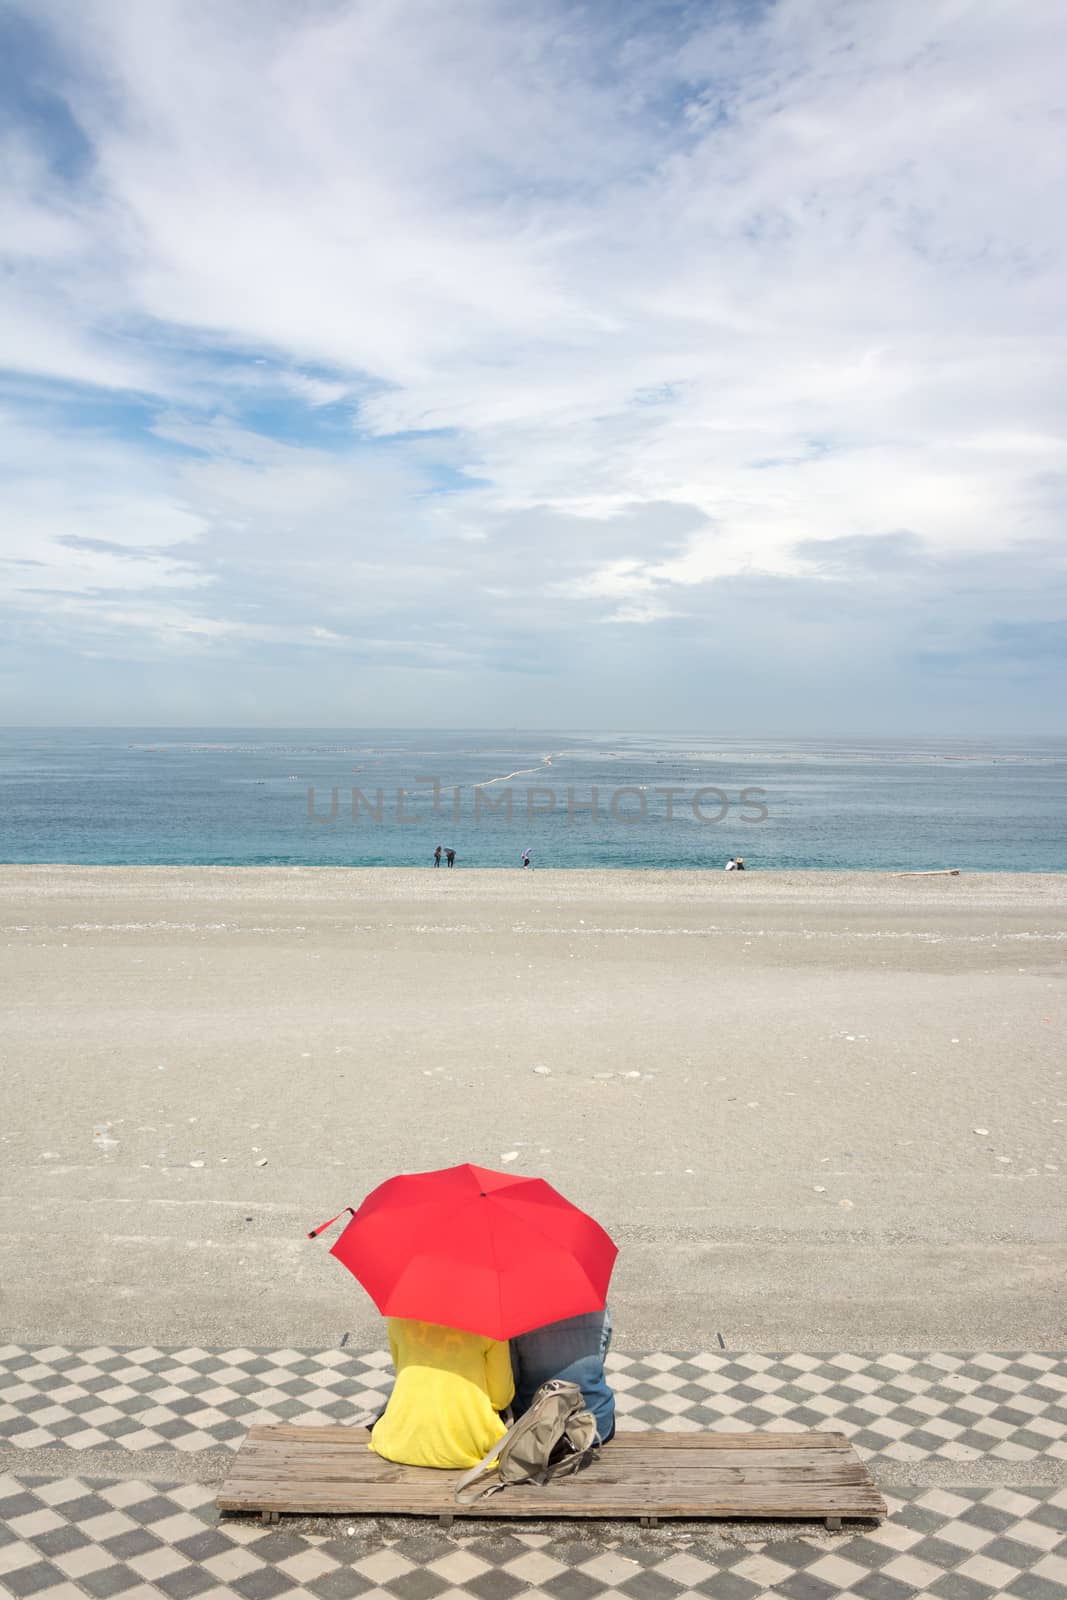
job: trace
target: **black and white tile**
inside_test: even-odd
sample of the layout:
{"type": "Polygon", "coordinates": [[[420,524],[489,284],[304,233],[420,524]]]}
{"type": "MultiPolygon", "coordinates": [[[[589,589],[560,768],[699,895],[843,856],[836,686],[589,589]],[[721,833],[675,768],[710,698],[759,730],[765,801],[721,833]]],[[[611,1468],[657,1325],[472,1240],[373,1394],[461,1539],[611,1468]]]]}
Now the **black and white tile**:
{"type": "MultiPolygon", "coordinates": [[[[609,1364],[623,1429],[665,1428],[679,1431],[832,1428],[849,1436],[860,1454],[904,1462],[934,1457],[965,1462],[982,1458],[1019,1462],[1045,1457],[1067,1461],[1067,1355],[1046,1353],[816,1354],[749,1354],[720,1352],[611,1354],[609,1364]]],[[[235,1450],[249,1424],[299,1420],[310,1425],[352,1421],[384,1404],[391,1381],[390,1357],[384,1351],[124,1348],[0,1347],[0,1441],[18,1449],[118,1447],[132,1452],[169,1447],[190,1453],[213,1448],[235,1450]]]]}
{"type": "MultiPolygon", "coordinates": [[[[981,1600],[1002,1595],[1024,1600],[1067,1600],[1067,1490],[1055,1486],[890,1489],[885,1523],[835,1535],[808,1524],[774,1530],[694,1524],[621,1534],[606,1526],[562,1530],[457,1524],[447,1532],[432,1523],[306,1519],[273,1527],[217,1515],[214,1485],[145,1480],[137,1453],[233,1451],[253,1421],[349,1422],[383,1404],[392,1376],[386,1352],[23,1346],[0,1348],[0,1442],[9,1470],[0,1480],[0,1594],[65,1600],[158,1594],[177,1600],[309,1595],[324,1600],[362,1595],[381,1600],[668,1600],[695,1594],[711,1600],[837,1600],[856,1595],[866,1600],[981,1600]],[[96,1448],[129,1452],[130,1477],[101,1479],[78,1474],[79,1453],[96,1448]]],[[[621,1427],[720,1430],[832,1428],[847,1433],[863,1456],[904,1462],[1001,1461],[1067,1461],[1067,1357],[1046,1353],[910,1354],[742,1354],[721,1352],[611,1354],[621,1427]]]]}
{"type": "Polygon", "coordinates": [[[364,1596],[377,1600],[619,1600],[671,1600],[693,1594],[713,1600],[758,1600],[759,1595],[794,1600],[904,1600],[921,1595],[946,1600],[987,1600],[1000,1595],[1026,1600],[1062,1600],[1067,1593],[1067,1490],[1046,1487],[895,1490],[887,1496],[889,1518],[859,1534],[832,1535],[806,1527],[774,1539],[675,1531],[653,1543],[633,1535],[606,1539],[593,1532],[482,1531],[414,1524],[394,1536],[340,1521],[325,1532],[305,1532],[218,1517],[210,1486],[15,1474],[0,1477],[0,1590],[21,1600],[38,1594],[53,1600],[157,1593],[178,1600],[310,1595],[322,1600],[364,1596]]]}

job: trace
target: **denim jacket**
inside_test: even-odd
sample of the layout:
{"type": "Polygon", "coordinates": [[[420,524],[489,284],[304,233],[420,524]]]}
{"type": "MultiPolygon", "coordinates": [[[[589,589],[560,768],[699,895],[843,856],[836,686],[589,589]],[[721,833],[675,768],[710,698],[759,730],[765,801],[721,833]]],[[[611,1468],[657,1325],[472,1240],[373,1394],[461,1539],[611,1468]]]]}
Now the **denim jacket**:
{"type": "Polygon", "coordinates": [[[610,1311],[605,1310],[572,1316],[512,1338],[510,1342],[512,1368],[515,1382],[514,1413],[516,1418],[528,1409],[538,1388],[549,1379],[559,1379],[576,1383],[582,1390],[586,1404],[595,1417],[599,1438],[604,1441],[614,1431],[615,1399],[605,1375],[604,1360],[610,1346],[612,1331],[610,1311]]]}

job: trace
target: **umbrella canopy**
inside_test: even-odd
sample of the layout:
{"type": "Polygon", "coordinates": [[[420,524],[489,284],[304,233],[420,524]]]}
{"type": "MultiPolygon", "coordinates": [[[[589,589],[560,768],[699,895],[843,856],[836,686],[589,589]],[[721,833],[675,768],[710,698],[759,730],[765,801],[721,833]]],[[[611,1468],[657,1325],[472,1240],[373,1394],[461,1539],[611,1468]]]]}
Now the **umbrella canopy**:
{"type": "Polygon", "coordinates": [[[381,1184],[363,1202],[331,1250],[367,1290],[382,1314],[426,1321],[504,1339],[568,1316],[603,1308],[617,1248],[604,1229],[542,1179],[521,1177],[466,1164],[444,1170],[394,1177],[381,1184]]]}

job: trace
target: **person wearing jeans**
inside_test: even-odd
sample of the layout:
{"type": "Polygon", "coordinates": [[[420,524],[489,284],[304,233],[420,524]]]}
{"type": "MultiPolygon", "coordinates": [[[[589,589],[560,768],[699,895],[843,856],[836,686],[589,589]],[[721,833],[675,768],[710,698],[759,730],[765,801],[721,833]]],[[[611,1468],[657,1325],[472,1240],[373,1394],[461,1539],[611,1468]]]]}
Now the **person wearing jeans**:
{"type": "Polygon", "coordinates": [[[581,1388],[586,1405],[596,1419],[599,1443],[607,1443],[615,1434],[615,1397],[605,1375],[605,1359],[611,1344],[612,1324],[609,1308],[600,1311],[580,1314],[549,1324],[512,1338],[510,1342],[511,1362],[515,1386],[513,1413],[516,1419],[528,1409],[539,1387],[551,1379],[573,1382],[581,1388]]]}

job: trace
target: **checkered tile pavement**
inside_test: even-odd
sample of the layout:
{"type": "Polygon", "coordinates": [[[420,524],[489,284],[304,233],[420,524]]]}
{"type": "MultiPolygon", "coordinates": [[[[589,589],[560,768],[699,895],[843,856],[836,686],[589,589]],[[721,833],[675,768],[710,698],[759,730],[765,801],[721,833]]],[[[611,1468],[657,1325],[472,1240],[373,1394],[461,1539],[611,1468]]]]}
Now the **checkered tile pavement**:
{"type": "MultiPolygon", "coordinates": [[[[720,1430],[833,1428],[848,1435],[860,1454],[901,1461],[998,1459],[1015,1462],[1051,1457],[1067,1461],[1067,1356],[1046,1353],[952,1354],[737,1354],[723,1351],[703,1353],[612,1354],[608,1360],[622,1427],[629,1429],[720,1430]]],[[[392,1376],[387,1352],[125,1348],[8,1347],[0,1348],[0,1443],[26,1450],[44,1447],[203,1450],[236,1448],[249,1424],[296,1420],[309,1424],[350,1421],[383,1405],[392,1376]]]]}
{"type": "Polygon", "coordinates": [[[741,1530],[598,1539],[594,1532],[544,1532],[412,1525],[391,1537],[388,1525],[364,1524],[347,1537],[343,1518],[325,1532],[301,1532],[220,1518],[212,1505],[213,1489],[204,1486],[19,1475],[0,1477],[0,1591],[20,1598],[42,1594],[51,1600],[161,1594],[174,1600],[312,1595],[318,1600],[516,1600],[669,1600],[693,1594],[713,1600],[756,1600],[760,1595],[795,1600],[906,1600],[914,1595],[966,1600],[1008,1595],[1023,1600],[1061,1600],[1067,1593],[1067,1491],[1053,1488],[902,1489],[887,1496],[890,1514],[885,1524],[851,1535],[792,1529],[771,1540],[741,1530]]]}

